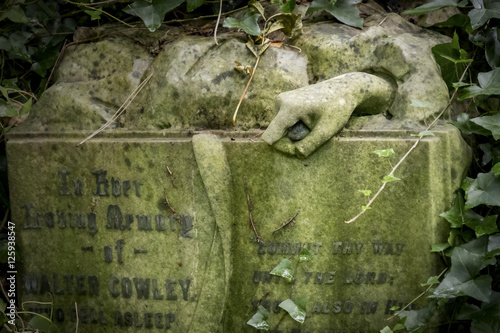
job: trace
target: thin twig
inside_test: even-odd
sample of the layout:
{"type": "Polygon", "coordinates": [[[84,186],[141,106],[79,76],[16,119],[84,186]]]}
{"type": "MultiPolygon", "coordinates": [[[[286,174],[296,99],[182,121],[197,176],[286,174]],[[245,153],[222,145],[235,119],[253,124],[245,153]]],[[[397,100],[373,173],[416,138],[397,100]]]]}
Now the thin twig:
{"type": "MultiPolygon", "coordinates": [[[[426,131],[430,130],[451,105],[456,96],[458,91],[458,86],[454,91],[448,102],[447,106],[443,109],[429,126],[424,130],[426,131]]],[[[417,146],[424,137],[425,136],[420,136],[414,144],[408,151],[393,168],[389,174],[391,177],[394,173],[402,163],[417,146]]],[[[388,182],[384,182],[383,184],[377,192],[368,203],[365,207],[367,208],[371,206],[371,205],[383,190],[388,182]]],[[[348,221],[345,221],[345,223],[351,223],[355,221],[359,217],[365,213],[369,209],[364,209],[354,217],[348,221]]],[[[468,68],[471,64],[469,63],[463,73],[460,79],[460,83],[462,81],[468,68]]]]}
{"type": "MultiPolygon", "coordinates": [[[[175,19],[167,21],[161,22],[164,24],[175,23],[179,23],[193,21],[208,18],[214,18],[219,16],[219,14],[211,14],[213,15],[198,16],[200,17],[181,19],[175,19]]],[[[245,6],[234,10],[223,13],[221,16],[225,16],[233,13],[238,12],[247,8],[249,7],[247,6],[245,6]]]]}
{"type": "MultiPolygon", "coordinates": [[[[390,320],[398,315],[402,312],[417,300],[428,292],[434,284],[430,284],[427,289],[415,298],[400,310],[398,311],[392,316],[386,319],[386,320],[390,320]]],[[[449,268],[445,268],[438,276],[437,278],[439,279],[448,269],[449,268]]]]}
{"type": "Polygon", "coordinates": [[[172,185],[176,190],[177,188],[177,187],[174,181],[173,173],[170,169],[168,165],[167,164],[166,168],[172,185]]]}
{"type": "Polygon", "coordinates": [[[138,85],[132,93],[128,97],[125,101],[115,113],[112,118],[101,127],[85,139],[78,144],[77,146],[79,146],[87,141],[96,135],[101,132],[119,117],[127,108],[140,92],[149,81],[153,75],[155,73],[151,73],[142,83],[138,85]]]}
{"type": "Polygon", "coordinates": [[[233,121],[233,126],[235,126],[235,122],[238,111],[244,97],[245,96],[251,81],[254,75],[258,64],[260,59],[260,53],[257,58],[256,62],[253,68],[251,76],[246,86],[242,95],[236,108],[235,112],[233,116],[232,123],[233,121]]]}
{"type": "Polygon", "coordinates": [[[284,228],[286,228],[292,226],[295,222],[295,220],[298,215],[300,211],[296,211],[298,212],[292,217],[288,220],[282,223],[282,225],[280,227],[273,231],[273,234],[278,231],[284,228]]]}
{"type": "Polygon", "coordinates": [[[254,233],[256,237],[257,242],[259,243],[263,240],[262,239],[258,234],[255,223],[253,219],[252,210],[253,212],[253,206],[252,201],[249,195],[248,191],[246,178],[244,178],[244,189],[246,194],[248,210],[249,212],[249,217],[250,223],[253,229],[254,233]]]}
{"type": "Polygon", "coordinates": [[[220,0],[220,4],[218,16],[214,32],[214,40],[216,45],[219,46],[217,39],[217,32],[220,21],[220,20],[222,13],[222,0],[220,0]]]}
{"type": "Polygon", "coordinates": [[[175,209],[173,208],[168,199],[166,192],[166,189],[164,192],[165,200],[165,202],[172,212],[174,214],[176,214],[177,213],[175,209]]]}
{"type": "Polygon", "coordinates": [[[87,4],[75,2],[68,0],[64,0],[67,2],[71,4],[75,5],[79,7],[82,6],[88,9],[96,11],[99,10],[103,13],[109,16],[115,20],[129,27],[134,28],[135,26],[127,23],[114,16],[107,12],[103,10],[101,9],[103,8],[96,9],[93,7],[87,4]]]}
{"type": "Polygon", "coordinates": [[[75,306],[76,318],[76,324],[75,333],[79,332],[78,331],[79,319],[78,313],[77,302],[75,302],[75,306]]]}

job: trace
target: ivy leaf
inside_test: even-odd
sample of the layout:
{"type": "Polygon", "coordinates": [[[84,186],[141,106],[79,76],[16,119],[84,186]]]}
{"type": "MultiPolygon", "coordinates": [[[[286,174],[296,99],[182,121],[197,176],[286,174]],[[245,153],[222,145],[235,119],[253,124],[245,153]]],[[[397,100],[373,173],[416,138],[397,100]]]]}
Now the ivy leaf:
{"type": "Polygon", "coordinates": [[[457,27],[469,33],[469,34],[473,32],[473,30],[470,23],[470,19],[468,15],[462,14],[455,14],[447,20],[443,22],[436,23],[434,26],[439,27],[457,27]]]}
{"type": "Polygon", "coordinates": [[[438,277],[439,276],[431,276],[433,277],[429,277],[426,283],[422,283],[421,285],[422,287],[424,286],[428,286],[436,284],[438,284],[440,283],[438,277]]]}
{"type": "Polygon", "coordinates": [[[489,19],[494,18],[500,18],[500,3],[496,0],[471,0],[474,7],[468,14],[471,20],[471,24],[473,29],[477,29],[486,23],[489,19]]]}
{"type": "Polygon", "coordinates": [[[488,163],[492,161],[492,147],[491,143],[483,143],[485,144],[480,144],[478,145],[479,147],[483,153],[483,155],[481,161],[481,165],[484,166],[488,164],[488,163]]]}
{"type": "MultiPolygon", "coordinates": [[[[500,138],[500,112],[496,114],[491,116],[485,116],[477,117],[471,120],[471,121],[480,126],[487,129],[487,130],[491,131],[492,134],[495,140],[499,140],[500,138]]],[[[500,67],[499,69],[499,89],[500,87],[500,67]]]]}
{"type": "Polygon", "coordinates": [[[335,3],[336,5],[337,0],[314,0],[311,4],[306,13],[306,15],[312,14],[313,12],[318,11],[325,11],[329,12],[334,11],[335,3]]]}
{"type": "Polygon", "coordinates": [[[472,319],[471,329],[471,333],[494,333],[500,331],[500,293],[493,291],[488,302],[482,303],[481,307],[472,317],[467,319],[472,319]]]}
{"type": "Polygon", "coordinates": [[[410,10],[404,11],[403,14],[414,15],[420,15],[425,14],[444,8],[448,7],[452,7],[463,6],[468,1],[461,1],[459,4],[458,0],[436,0],[420,6],[410,10]]]}
{"type": "Polygon", "coordinates": [[[494,175],[498,177],[499,175],[500,177],[500,162],[498,163],[497,163],[492,167],[491,171],[493,171],[494,175]]]}
{"type": "MultiPolygon", "coordinates": [[[[250,11],[255,12],[260,14],[264,20],[266,20],[265,15],[265,10],[261,4],[256,0],[250,0],[248,3],[248,7],[250,11]]],[[[276,1],[272,1],[273,4],[276,1]]]]}
{"type": "Polygon", "coordinates": [[[405,324],[399,323],[398,323],[393,327],[393,331],[395,332],[397,331],[406,329],[407,328],[403,325],[405,324]]]}
{"type": "Polygon", "coordinates": [[[457,121],[450,121],[451,125],[452,124],[459,129],[465,134],[477,134],[485,136],[487,136],[491,135],[491,132],[483,127],[471,121],[469,115],[465,113],[461,113],[457,118],[457,121]]]}
{"type": "Polygon", "coordinates": [[[257,329],[268,331],[270,327],[267,321],[268,317],[269,317],[269,313],[263,306],[259,306],[257,311],[247,323],[249,325],[257,329]]]}
{"type": "Polygon", "coordinates": [[[465,87],[473,85],[472,84],[461,82],[453,82],[452,85],[453,88],[458,88],[465,87]]]}
{"type": "Polygon", "coordinates": [[[17,117],[18,115],[18,108],[2,99],[0,99],[0,117],[17,117]]]}
{"type": "Polygon", "coordinates": [[[401,180],[402,179],[400,179],[396,177],[391,174],[389,175],[387,175],[383,177],[383,182],[389,182],[401,180]]]}
{"type": "Polygon", "coordinates": [[[491,294],[491,287],[492,277],[484,275],[477,277],[482,267],[482,254],[474,253],[462,247],[456,247],[453,251],[451,258],[451,268],[443,280],[429,297],[434,298],[452,298],[466,295],[481,301],[488,301],[491,294]]]}
{"type": "Polygon", "coordinates": [[[270,273],[272,275],[280,276],[284,278],[289,282],[292,282],[293,276],[293,272],[291,268],[291,261],[287,259],[282,259],[279,265],[274,268],[270,273]]]}
{"type": "Polygon", "coordinates": [[[491,255],[491,254],[496,255],[500,254],[500,233],[499,233],[489,236],[487,250],[488,254],[491,255]]]}
{"type": "Polygon", "coordinates": [[[32,103],[32,98],[31,98],[26,102],[25,102],[19,111],[19,116],[21,116],[30,112],[31,111],[32,103]]]}
{"type": "Polygon", "coordinates": [[[468,190],[474,181],[474,179],[470,177],[465,177],[462,181],[461,185],[461,189],[464,191],[468,191],[468,190]]]}
{"type": "Polygon", "coordinates": [[[281,30],[286,36],[290,38],[294,38],[302,34],[302,22],[301,15],[299,14],[282,13],[274,16],[273,17],[275,21],[269,27],[266,32],[266,35],[272,32],[277,30],[281,30]]]}
{"type": "Polygon", "coordinates": [[[422,329],[426,327],[433,317],[436,311],[437,305],[437,301],[431,301],[423,308],[418,310],[408,311],[403,311],[397,314],[402,319],[406,319],[404,323],[406,328],[408,332],[422,332],[422,329]]]}
{"type": "Polygon", "coordinates": [[[393,155],[395,153],[393,149],[391,148],[388,149],[376,150],[372,152],[376,154],[380,157],[387,157],[393,155]]]}
{"type": "Polygon", "coordinates": [[[500,28],[499,26],[489,29],[483,29],[476,33],[471,40],[476,43],[480,42],[484,43],[484,46],[486,59],[491,68],[495,68],[500,67],[500,28]]]}
{"type": "Polygon", "coordinates": [[[441,69],[442,74],[444,80],[449,88],[451,88],[453,82],[457,81],[465,68],[463,64],[460,64],[460,61],[463,57],[459,43],[459,35],[455,32],[451,43],[445,43],[436,45],[432,48],[432,52],[435,58],[441,69]]]}
{"type": "Polygon", "coordinates": [[[48,318],[43,316],[39,314],[35,314],[28,324],[28,327],[35,329],[41,332],[49,332],[52,322],[48,318]]]}
{"type": "Polygon", "coordinates": [[[308,300],[309,296],[302,296],[296,301],[298,302],[294,302],[290,299],[288,299],[280,303],[279,306],[281,308],[288,312],[291,317],[296,321],[302,324],[305,320],[306,312],[306,304],[308,300]]]}
{"type": "Polygon", "coordinates": [[[489,173],[478,173],[477,177],[472,183],[466,192],[466,198],[465,209],[469,209],[477,206],[481,204],[500,206],[500,179],[497,178],[491,170],[489,173]]]}
{"type": "Polygon", "coordinates": [[[244,15],[241,20],[235,18],[229,17],[224,20],[223,26],[229,28],[237,28],[242,30],[246,33],[250,35],[257,36],[261,35],[261,31],[259,26],[257,22],[260,17],[260,14],[247,11],[244,15]]]}
{"type": "Polygon", "coordinates": [[[166,13],[172,10],[177,7],[185,1],[183,0],[171,0],[167,1],[161,0],[137,0],[127,6],[123,11],[131,15],[140,17],[143,21],[147,28],[152,32],[156,31],[161,25],[166,13]]]}
{"type": "Polygon", "coordinates": [[[18,5],[14,5],[7,11],[0,15],[0,21],[1,21],[6,18],[15,23],[26,23],[28,22],[28,18],[22,8],[18,5]]]}
{"type": "Polygon", "coordinates": [[[189,12],[193,11],[204,4],[204,0],[187,0],[187,11],[189,12]]]}
{"type": "Polygon", "coordinates": [[[84,10],[84,12],[91,16],[91,21],[96,20],[100,20],[101,18],[102,10],[100,9],[96,10],[84,10]]]}
{"type": "Polygon", "coordinates": [[[26,47],[28,41],[32,36],[32,34],[27,32],[15,31],[9,35],[9,41],[11,49],[5,50],[9,52],[9,58],[14,59],[20,59],[32,63],[31,56],[26,47]]]}
{"type": "Polygon", "coordinates": [[[442,213],[438,215],[444,218],[450,223],[452,228],[460,228],[465,222],[464,216],[465,212],[465,208],[464,207],[465,203],[462,193],[458,192],[453,200],[452,205],[450,210],[442,213]]]}
{"type": "Polygon", "coordinates": [[[490,215],[486,217],[482,217],[482,216],[471,211],[467,212],[468,217],[465,223],[466,225],[475,231],[477,237],[488,234],[491,234],[499,231],[496,222],[498,215],[490,215]]]}
{"type": "Polygon", "coordinates": [[[470,333],[496,333],[500,331],[500,293],[496,292],[492,292],[488,302],[482,303],[480,307],[474,304],[466,303],[461,306],[457,316],[457,320],[473,320],[470,329],[470,333]]]}
{"type": "Polygon", "coordinates": [[[478,81],[480,86],[473,86],[464,88],[459,96],[460,101],[461,100],[474,97],[478,95],[487,95],[500,94],[500,67],[488,72],[482,72],[478,74],[478,81]]]}
{"type": "Polygon", "coordinates": [[[299,262],[301,262],[312,261],[314,257],[313,255],[307,248],[303,247],[301,250],[299,257],[299,262]]]}
{"type": "Polygon", "coordinates": [[[271,3],[279,3],[280,9],[285,13],[289,13],[293,12],[294,9],[296,4],[294,0],[272,0],[271,3]]]}
{"type": "Polygon", "coordinates": [[[440,243],[438,244],[433,244],[431,248],[431,252],[441,252],[445,250],[450,247],[450,244],[448,243],[440,243]]]}
{"type": "Polygon", "coordinates": [[[359,15],[360,13],[356,6],[359,1],[357,0],[314,0],[309,8],[305,14],[309,14],[319,10],[322,10],[327,12],[334,16],[335,18],[345,24],[359,28],[363,28],[363,19],[359,15]]]}
{"type": "Polygon", "coordinates": [[[368,196],[370,196],[372,192],[371,190],[359,190],[357,191],[363,193],[363,195],[368,196]]]}

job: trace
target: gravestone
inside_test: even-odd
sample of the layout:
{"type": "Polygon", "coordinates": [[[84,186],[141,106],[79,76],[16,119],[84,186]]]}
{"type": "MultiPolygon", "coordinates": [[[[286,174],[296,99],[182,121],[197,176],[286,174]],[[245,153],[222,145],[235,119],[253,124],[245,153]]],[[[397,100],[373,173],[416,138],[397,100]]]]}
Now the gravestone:
{"type": "Polygon", "coordinates": [[[273,332],[364,332],[386,326],[395,306],[403,307],[423,291],[419,284],[440,272],[439,258],[429,252],[432,244],[445,241],[446,227],[438,215],[448,207],[471,156],[457,129],[441,121],[432,129],[434,136],[426,136],[395,173],[402,180],[389,183],[370,209],[352,224],[345,223],[360,211],[368,200],[359,190],[377,191],[385,175],[414,144],[424,125],[447,105],[447,91],[429,49],[443,37],[412,27],[392,14],[383,26],[362,31],[336,24],[322,23],[304,27],[304,35],[293,42],[303,51],[270,48],[262,58],[250,90],[243,103],[236,128],[230,127],[231,115],[248,78],[234,71],[234,61],[251,64],[254,60],[237,33],[220,36],[221,47],[214,47],[210,38],[169,34],[170,39],[155,56],[126,33],[69,49],[56,73],[56,82],[40,99],[26,123],[11,132],[7,146],[12,217],[18,228],[22,260],[17,280],[21,302],[44,301],[52,304],[25,303],[28,310],[52,316],[53,325],[65,332],[113,332],[121,331],[222,332],[255,332],[247,323],[261,305],[267,309],[273,332]],[[82,145],[76,145],[111,117],[124,100],[151,73],[151,80],[112,127],[82,145]],[[278,305],[287,299],[295,299],[308,296],[305,321],[302,325],[289,317],[278,305]],[[269,272],[287,258],[293,271],[292,283],[269,272]],[[392,148],[396,154],[383,159],[373,151],[392,148]],[[299,257],[305,248],[312,254],[312,261],[300,262],[299,257]]]}

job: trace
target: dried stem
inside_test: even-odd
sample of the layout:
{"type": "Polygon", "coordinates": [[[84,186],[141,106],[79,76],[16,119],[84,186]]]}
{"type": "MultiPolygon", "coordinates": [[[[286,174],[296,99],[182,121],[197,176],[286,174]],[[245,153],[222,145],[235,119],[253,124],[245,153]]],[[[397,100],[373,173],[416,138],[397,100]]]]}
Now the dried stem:
{"type": "Polygon", "coordinates": [[[149,81],[153,75],[155,73],[151,73],[138,87],[136,87],[134,91],[128,97],[122,105],[115,113],[112,118],[101,127],[85,139],[78,144],[77,146],[79,146],[95,136],[96,135],[101,132],[119,117],[127,108],[136,97],[139,93],[149,81]]]}
{"type": "Polygon", "coordinates": [[[238,111],[244,97],[245,96],[251,81],[253,77],[260,59],[260,53],[257,58],[256,62],[252,71],[251,77],[250,78],[246,86],[242,95],[236,108],[235,112],[233,116],[233,126],[235,126],[235,122],[238,111]]]}
{"type": "MultiPolygon", "coordinates": [[[[102,13],[107,15],[114,19],[115,20],[129,27],[134,28],[135,26],[127,23],[114,16],[100,8],[99,9],[102,13]]],[[[85,8],[96,11],[96,9],[90,5],[88,4],[78,2],[74,2],[69,0],[64,0],[67,2],[71,4],[75,5],[79,7],[83,6],[85,8]]],[[[94,5],[96,4],[91,4],[94,5]]]]}
{"type": "MultiPolygon", "coordinates": [[[[216,15],[209,15],[201,16],[193,18],[179,19],[175,19],[167,21],[162,22],[163,24],[178,23],[193,21],[209,18],[214,18],[219,16],[219,14],[214,14],[216,15]]],[[[244,6],[244,7],[239,8],[220,14],[220,16],[225,16],[248,8],[248,6],[244,6]]]]}
{"type": "Polygon", "coordinates": [[[76,324],[75,333],[79,332],[78,331],[79,319],[78,313],[77,302],[75,302],[75,306],[76,320],[76,324]]]}
{"type": "MultiPolygon", "coordinates": [[[[419,295],[406,305],[400,310],[392,316],[386,319],[386,320],[390,320],[401,313],[402,312],[417,300],[428,292],[434,284],[430,284],[427,289],[419,295]]],[[[439,279],[448,269],[449,268],[445,268],[438,276],[437,278],[439,279]]]]}
{"type": "Polygon", "coordinates": [[[257,242],[259,243],[263,240],[262,239],[258,234],[255,223],[253,219],[252,210],[253,212],[253,206],[252,201],[249,195],[247,187],[247,182],[245,177],[244,182],[244,189],[246,194],[248,210],[249,212],[249,219],[253,230],[256,237],[257,242]]]}
{"type": "MultiPolygon", "coordinates": [[[[456,97],[458,91],[458,87],[457,87],[450,98],[447,105],[439,114],[434,120],[425,130],[426,131],[430,130],[437,122],[439,119],[446,111],[451,106],[452,102],[456,97]]],[[[389,174],[389,175],[393,175],[394,173],[402,163],[409,155],[412,151],[416,148],[423,138],[421,135],[408,151],[399,161],[393,168],[389,174]]],[[[380,188],[368,203],[365,207],[367,208],[371,206],[371,205],[383,190],[388,182],[384,182],[380,188]]],[[[354,217],[344,223],[351,223],[353,222],[367,211],[369,209],[364,209],[354,217]]],[[[459,81],[462,81],[471,63],[469,63],[463,73],[459,81]]]]}
{"type": "Polygon", "coordinates": [[[300,211],[296,211],[298,212],[292,217],[288,220],[282,223],[282,225],[280,227],[273,231],[273,234],[278,231],[284,228],[286,228],[292,226],[295,222],[295,220],[298,215],[300,211]]]}
{"type": "Polygon", "coordinates": [[[217,39],[217,32],[220,21],[220,20],[222,13],[222,5],[223,1],[221,0],[220,0],[220,4],[218,16],[214,32],[214,41],[217,46],[219,46],[217,39]]]}

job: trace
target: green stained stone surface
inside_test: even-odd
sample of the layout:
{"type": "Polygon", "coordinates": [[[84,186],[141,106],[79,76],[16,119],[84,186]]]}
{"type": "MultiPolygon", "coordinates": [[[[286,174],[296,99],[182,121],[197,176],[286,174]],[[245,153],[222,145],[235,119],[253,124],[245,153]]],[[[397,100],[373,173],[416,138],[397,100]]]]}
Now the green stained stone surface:
{"type": "MultiPolygon", "coordinates": [[[[10,133],[7,147],[12,214],[23,259],[18,265],[18,289],[21,302],[53,300],[54,331],[69,332],[77,332],[255,332],[247,323],[260,305],[268,309],[270,327],[286,333],[378,330],[389,324],[390,307],[405,305],[423,291],[419,284],[441,271],[439,256],[429,252],[432,244],[446,241],[446,223],[438,215],[447,210],[470,160],[470,152],[457,129],[440,121],[394,174],[402,180],[391,182],[367,212],[351,224],[344,223],[360,212],[369,200],[359,190],[377,191],[390,170],[417,140],[414,135],[426,129],[421,123],[439,113],[447,100],[447,91],[429,49],[442,38],[404,25],[397,16],[389,15],[388,26],[359,30],[327,22],[305,27],[303,36],[293,41],[303,52],[271,47],[265,52],[241,108],[235,128],[230,128],[232,114],[249,77],[234,70],[235,61],[252,68],[255,59],[238,33],[220,36],[221,45],[217,48],[209,37],[181,36],[175,32],[156,54],[129,36],[115,37],[69,49],[56,74],[54,85],[40,98],[28,120],[10,133]],[[109,119],[141,81],[152,74],[150,82],[111,127],[81,146],[76,145],[109,119]],[[278,305],[285,300],[307,298],[305,323],[294,322],[278,305]],[[285,258],[290,260],[294,277],[293,284],[268,273],[285,258]],[[299,263],[300,248],[307,248],[315,257],[310,261],[299,263]],[[380,158],[373,151],[392,148],[396,154],[380,158]],[[432,106],[416,108],[411,101],[429,102],[432,106]]],[[[31,312],[51,313],[51,306],[32,303],[25,306],[31,312]]]]}
{"type": "MultiPolygon", "coordinates": [[[[277,305],[286,299],[309,296],[303,328],[313,332],[341,328],[355,330],[381,329],[392,312],[386,309],[410,301],[423,290],[418,284],[440,271],[439,258],[430,252],[430,245],[444,241],[446,223],[439,218],[439,213],[446,210],[469,160],[469,152],[456,129],[446,124],[434,128],[435,137],[425,138],[395,175],[402,181],[390,183],[370,211],[351,224],[343,223],[358,213],[367,200],[358,190],[371,189],[373,194],[382,183],[381,179],[416,140],[407,129],[376,115],[350,123],[350,128],[326,143],[307,159],[302,160],[279,153],[265,143],[237,133],[213,135],[197,134],[191,138],[102,136],[76,148],[77,138],[11,136],[8,146],[13,221],[17,224],[23,261],[19,268],[19,287],[22,301],[51,299],[44,292],[53,293],[56,326],[72,331],[75,327],[74,302],[79,306],[79,332],[105,332],[141,330],[152,324],[151,331],[163,331],[169,322],[171,332],[253,332],[246,323],[254,314],[259,303],[269,309],[271,327],[277,324],[284,312],[277,305]],[[290,258],[294,273],[294,285],[268,274],[284,258],[290,258]],[[299,263],[300,247],[307,247],[315,255],[312,261],[299,263]],[[396,153],[388,158],[380,158],[372,151],[392,147],[396,153]],[[248,199],[251,203],[252,216],[261,244],[250,226],[248,199]],[[273,232],[297,213],[294,225],[273,232]],[[93,212],[96,224],[89,225],[89,216],[93,212]]],[[[300,324],[285,316],[279,327],[285,332],[300,328],[300,324]]],[[[414,124],[416,132],[423,129],[414,124]]]]}

